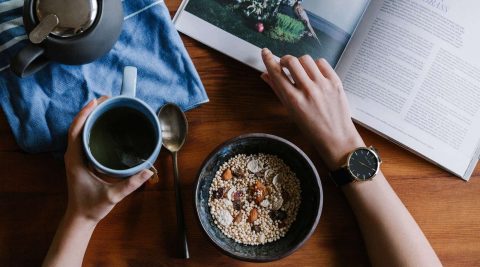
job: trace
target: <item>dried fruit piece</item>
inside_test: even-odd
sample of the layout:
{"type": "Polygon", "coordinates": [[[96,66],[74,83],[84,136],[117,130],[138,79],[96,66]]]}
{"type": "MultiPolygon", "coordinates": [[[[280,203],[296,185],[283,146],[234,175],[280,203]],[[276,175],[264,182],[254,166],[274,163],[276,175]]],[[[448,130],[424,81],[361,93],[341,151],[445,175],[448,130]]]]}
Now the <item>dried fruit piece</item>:
{"type": "Polygon", "coordinates": [[[270,181],[270,179],[273,179],[274,173],[275,172],[271,169],[267,169],[264,174],[264,177],[270,181]]]}
{"type": "Polygon", "coordinates": [[[251,229],[252,231],[257,233],[261,232],[261,227],[258,225],[252,225],[251,229]]]}
{"type": "Polygon", "coordinates": [[[282,210],[277,210],[279,211],[270,211],[269,214],[270,218],[275,221],[282,221],[286,219],[287,218],[287,214],[286,212],[282,210]]]}
{"type": "Polygon", "coordinates": [[[217,220],[218,220],[219,223],[225,226],[227,226],[231,224],[233,220],[233,218],[231,214],[230,214],[228,210],[223,209],[219,211],[217,220]]]}
{"type": "Polygon", "coordinates": [[[223,180],[229,181],[228,180],[232,179],[233,175],[232,176],[232,172],[229,168],[225,170],[222,175],[223,180]]]}
{"type": "Polygon", "coordinates": [[[260,202],[262,203],[258,204],[263,207],[268,208],[269,204],[270,206],[270,201],[267,199],[264,200],[260,202]]]}
{"type": "Polygon", "coordinates": [[[257,180],[255,185],[254,188],[255,201],[257,205],[261,203],[264,200],[267,193],[267,190],[265,186],[258,180],[257,180]]]}
{"type": "Polygon", "coordinates": [[[272,210],[278,210],[282,207],[283,203],[283,198],[281,196],[277,196],[272,203],[272,210]]]}
{"type": "Polygon", "coordinates": [[[234,219],[234,223],[238,224],[239,223],[242,221],[242,213],[240,213],[236,215],[234,219]]]}
{"type": "Polygon", "coordinates": [[[226,196],[230,201],[233,201],[234,197],[233,196],[236,189],[235,188],[235,187],[231,188],[230,188],[227,193],[226,196]]]}
{"type": "Polygon", "coordinates": [[[256,208],[252,208],[249,215],[248,222],[252,223],[257,220],[258,216],[258,212],[256,208]]]}
{"type": "Polygon", "coordinates": [[[254,187],[256,191],[257,190],[262,190],[262,191],[266,189],[266,188],[262,183],[261,181],[257,180],[254,187]]]}
{"type": "Polygon", "coordinates": [[[233,195],[233,200],[235,201],[240,200],[243,195],[243,192],[241,191],[236,191],[233,195]]]}
{"type": "Polygon", "coordinates": [[[283,180],[281,175],[277,174],[278,175],[275,175],[272,181],[273,184],[277,190],[281,190],[281,187],[283,180]]]}
{"type": "Polygon", "coordinates": [[[236,210],[241,210],[242,206],[242,204],[240,200],[237,200],[233,202],[233,208],[236,210]]]}
{"type": "Polygon", "coordinates": [[[256,196],[255,198],[255,202],[258,206],[265,198],[265,196],[263,192],[264,191],[256,191],[255,196],[256,196]]]}
{"type": "Polygon", "coordinates": [[[237,168],[237,169],[233,171],[233,175],[238,178],[245,178],[245,176],[246,176],[244,171],[240,168],[237,168]]]}
{"type": "Polygon", "coordinates": [[[247,168],[250,172],[255,173],[259,172],[261,169],[261,167],[258,161],[259,160],[252,159],[254,160],[250,160],[247,164],[247,168]]]}
{"type": "Polygon", "coordinates": [[[226,190],[222,187],[217,190],[213,192],[213,198],[215,199],[219,199],[223,198],[224,190],[226,190]]]}

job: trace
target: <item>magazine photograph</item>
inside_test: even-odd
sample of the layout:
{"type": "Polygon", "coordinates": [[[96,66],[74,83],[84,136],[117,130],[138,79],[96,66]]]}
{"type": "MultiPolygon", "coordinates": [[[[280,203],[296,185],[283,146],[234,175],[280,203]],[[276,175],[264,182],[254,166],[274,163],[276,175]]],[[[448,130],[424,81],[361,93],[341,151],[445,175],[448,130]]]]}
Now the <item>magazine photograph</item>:
{"type": "MultiPolygon", "coordinates": [[[[235,45],[227,45],[226,49],[231,50],[234,47],[242,46],[245,42],[259,48],[267,47],[278,57],[289,54],[295,56],[310,55],[314,58],[326,58],[333,66],[337,63],[353,33],[364,11],[368,5],[368,0],[357,1],[347,0],[336,1],[298,0],[191,0],[186,3],[180,23],[187,23],[189,17],[194,16],[201,19],[200,24],[196,24],[200,29],[205,22],[215,27],[215,32],[208,31],[206,39],[214,39],[219,38],[227,41],[222,44],[235,43],[235,45]],[[345,12],[344,6],[352,7],[349,12],[345,12]],[[237,41],[232,36],[239,38],[242,42],[237,41]]],[[[229,50],[225,53],[232,54],[229,50]]]]}

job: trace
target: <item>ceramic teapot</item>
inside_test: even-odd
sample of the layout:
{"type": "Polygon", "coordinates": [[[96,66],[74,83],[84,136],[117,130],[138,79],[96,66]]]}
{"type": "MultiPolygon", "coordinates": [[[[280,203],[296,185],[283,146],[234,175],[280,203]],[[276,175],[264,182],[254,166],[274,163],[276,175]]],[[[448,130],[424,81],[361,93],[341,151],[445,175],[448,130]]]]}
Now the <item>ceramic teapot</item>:
{"type": "Polygon", "coordinates": [[[11,69],[18,77],[24,77],[36,72],[52,61],[70,65],[78,65],[91,62],[108,52],[116,42],[121,32],[123,21],[123,9],[121,0],[26,0],[23,9],[23,19],[30,43],[19,52],[11,61],[11,69]]]}

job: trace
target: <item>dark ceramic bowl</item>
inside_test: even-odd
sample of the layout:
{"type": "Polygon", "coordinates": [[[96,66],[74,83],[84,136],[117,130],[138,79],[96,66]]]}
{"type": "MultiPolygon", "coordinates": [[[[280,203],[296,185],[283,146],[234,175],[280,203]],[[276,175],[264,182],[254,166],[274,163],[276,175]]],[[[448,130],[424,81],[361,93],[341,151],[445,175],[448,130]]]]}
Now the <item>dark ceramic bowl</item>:
{"type": "Polygon", "coordinates": [[[221,145],[211,153],[205,161],[199,173],[194,194],[197,215],[203,229],[212,243],[224,253],[239,260],[258,262],[266,262],[280,259],[289,255],[302,246],[315,230],[320,218],[323,202],[323,193],[320,179],[316,169],[309,158],[297,146],[286,140],[276,136],[264,134],[248,134],[232,139],[221,145]],[[216,172],[222,164],[237,154],[255,154],[262,153],[275,155],[282,159],[296,174],[300,181],[302,193],[301,203],[296,219],[285,236],[277,241],[257,246],[241,245],[224,235],[214,222],[208,208],[209,189],[216,172]]]}

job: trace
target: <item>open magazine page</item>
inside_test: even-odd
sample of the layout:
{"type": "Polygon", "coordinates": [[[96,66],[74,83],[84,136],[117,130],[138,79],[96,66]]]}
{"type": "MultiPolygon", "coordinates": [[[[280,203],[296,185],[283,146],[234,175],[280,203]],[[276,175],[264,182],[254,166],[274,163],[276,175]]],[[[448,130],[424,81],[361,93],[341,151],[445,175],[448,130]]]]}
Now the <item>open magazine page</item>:
{"type": "Polygon", "coordinates": [[[343,81],[351,106],[353,117],[361,123],[397,141],[463,178],[468,179],[477,161],[478,155],[477,149],[480,136],[480,31],[477,12],[480,8],[480,2],[473,0],[456,1],[450,0],[373,0],[341,60],[337,70],[343,81]]]}
{"type": "Polygon", "coordinates": [[[228,55],[261,71],[265,68],[261,60],[260,51],[262,47],[267,47],[278,57],[288,54],[299,56],[309,54],[314,58],[325,58],[334,66],[336,65],[369,3],[369,0],[212,0],[190,0],[184,2],[181,9],[174,18],[174,22],[178,30],[228,55]]]}

